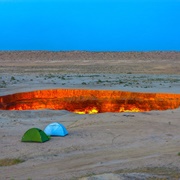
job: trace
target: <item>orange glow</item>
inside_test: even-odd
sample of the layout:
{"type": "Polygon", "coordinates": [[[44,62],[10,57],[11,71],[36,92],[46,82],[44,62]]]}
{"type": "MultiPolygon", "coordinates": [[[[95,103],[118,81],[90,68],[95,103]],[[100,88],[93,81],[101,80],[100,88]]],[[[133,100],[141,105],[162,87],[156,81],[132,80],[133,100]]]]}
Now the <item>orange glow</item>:
{"type": "Polygon", "coordinates": [[[74,89],[52,89],[48,90],[40,90],[29,92],[25,92],[8,95],[4,96],[0,96],[0,110],[38,110],[42,109],[63,110],[67,110],[75,113],[82,114],[91,114],[107,112],[139,112],[155,110],[161,110],[174,109],[180,107],[180,94],[156,93],[150,93],[130,92],[110,90],[96,90],[74,89]]]}

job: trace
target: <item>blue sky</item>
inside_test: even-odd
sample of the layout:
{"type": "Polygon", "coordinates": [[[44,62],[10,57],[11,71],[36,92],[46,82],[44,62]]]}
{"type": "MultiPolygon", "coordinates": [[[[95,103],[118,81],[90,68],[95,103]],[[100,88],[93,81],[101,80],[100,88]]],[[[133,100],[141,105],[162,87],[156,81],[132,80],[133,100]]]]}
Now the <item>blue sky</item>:
{"type": "Polygon", "coordinates": [[[75,50],[98,51],[142,51],[173,50],[180,51],[180,0],[0,0],[0,50],[49,50],[58,51],[75,50]]]}

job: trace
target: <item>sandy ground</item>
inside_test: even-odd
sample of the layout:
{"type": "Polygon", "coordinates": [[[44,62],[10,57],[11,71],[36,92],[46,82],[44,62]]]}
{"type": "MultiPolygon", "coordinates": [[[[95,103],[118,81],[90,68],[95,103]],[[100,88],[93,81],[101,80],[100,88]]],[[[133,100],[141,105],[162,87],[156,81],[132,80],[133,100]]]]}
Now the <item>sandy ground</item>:
{"type": "MultiPolygon", "coordinates": [[[[24,162],[13,166],[4,166],[0,167],[0,179],[30,179],[34,180],[43,179],[90,179],[109,179],[180,179],[180,156],[177,155],[180,151],[180,108],[174,110],[145,112],[139,113],[108,113],[79,115],[66,111],[39,110],[35,111],[0,111],[0,159],[7,158],[19,158],[24,160],[24,162]],[[52,137],[50,141],[43,143],[22,143],[21,138],[26,130],[33,127],[37,127],[43,130],[50,122],[59,122],[65,125],[70,134],[64,137],[52,137]]],[[[40,53],[39,56],[34,52],[18,53],[2,52],[0,56],[0,96],[19,92],[30,91],[38,89],[64,88],[109,89],[148,92],[159,92],[180,93],[180,57],[179,53],[162,53],[139,54],[135,53],[125,54],[99,54],[96,56],[92,54],[93,59],[88,53],[80,54],[76,52],[63,55],[59,55],[51,53],[40,53]]]]}

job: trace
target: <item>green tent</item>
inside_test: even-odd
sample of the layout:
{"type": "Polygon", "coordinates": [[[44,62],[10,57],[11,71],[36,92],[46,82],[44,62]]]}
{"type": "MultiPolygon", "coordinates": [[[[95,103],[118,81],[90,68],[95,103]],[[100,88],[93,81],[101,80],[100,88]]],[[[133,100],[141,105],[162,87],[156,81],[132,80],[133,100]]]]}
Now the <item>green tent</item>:
{"type": "Polygon", "coordinates": [[[41,142],[41,143],[49,140],[50,138],[50,136],[48,136],[40,129],[36,128],[32,128],[28,130],[24,133],[24,134],[21,140],[23,142],[41,142]]]}

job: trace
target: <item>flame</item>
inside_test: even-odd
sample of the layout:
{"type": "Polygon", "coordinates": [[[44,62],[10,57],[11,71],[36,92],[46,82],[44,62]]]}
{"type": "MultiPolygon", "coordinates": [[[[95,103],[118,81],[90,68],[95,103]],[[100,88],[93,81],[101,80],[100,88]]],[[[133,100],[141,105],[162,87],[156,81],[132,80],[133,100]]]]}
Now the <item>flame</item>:
{"type": "Polygon", "coordinates": [[[25,92],[8,95],[4,96],[0,96],[0,110],[37,110],[41,109],[62,110],[67,110],[75,113],[82,114],[93,114],[107,112],[139,112],[155,110],[161,110],[174,109],[180,107],[180,94],[160,93],[150,93],[132,92],[109,90],[98,90],[76,89],[52,89],[48,90],[40,90],[29,92],[25,92]]]}
{"type": "Polygon", "coordinates": [[[97,114],[98,112],[97,108],[95,107],[91,108],[87,108],[84,110],[75,110],[74,113],[81,114],[97,114]]]}
{"type": "Polygon", "coordinates": [[[126,108],[123,106],[124,107],[120,107],[119,112],[142,112],[145,110],[142,110],[134,106],[133,106],[126,108]]]}

